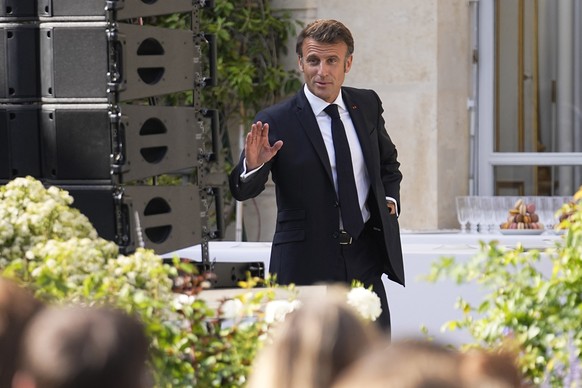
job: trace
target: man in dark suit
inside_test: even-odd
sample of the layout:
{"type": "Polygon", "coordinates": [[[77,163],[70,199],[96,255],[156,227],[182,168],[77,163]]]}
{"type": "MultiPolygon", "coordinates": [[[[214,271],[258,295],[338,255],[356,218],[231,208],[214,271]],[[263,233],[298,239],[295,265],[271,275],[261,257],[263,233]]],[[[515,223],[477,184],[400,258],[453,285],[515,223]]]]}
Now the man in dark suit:
{"type": "Polygon", "coordinates": [[[401,174],[396,149],[385,129],[381,101],[374,91],[341,86],[352,65],[354,45],[351,33],[342,23],[334,20],[317,20],[305,27],[298,37],[296,49],[299,67],[304,76],[305,85],[294,97],[259,112],[246,138],[240,161],[230,174],[230,186],[233,196],[240,201],[255,197],[263,191],[270,171],[275,184],[278,213],[272,247],[269,271],[277,275],[277,283],[305,285],[326,282],[350,282],[357,279],[369,286],[380,296],[383,311],[379,319],[380,326],[389,330],[390,318],[386,294],[381,278],[385,272],[391,280],[404,285],[404,273],[398,222],[401,174]],[[349,145],[348,154],[337,148],[336,131],[340,125],[349,145]],[[334,121],[328,106],[337,104],[341,123],[334,121]],[[353,196],[343,194],[348,186],[354,187],[353,196]],[[349,164],[349,182],[344,173],[346,160],[349,164]],[[351,214],[349,208],[356,208],[357,215],[351,214]]]}

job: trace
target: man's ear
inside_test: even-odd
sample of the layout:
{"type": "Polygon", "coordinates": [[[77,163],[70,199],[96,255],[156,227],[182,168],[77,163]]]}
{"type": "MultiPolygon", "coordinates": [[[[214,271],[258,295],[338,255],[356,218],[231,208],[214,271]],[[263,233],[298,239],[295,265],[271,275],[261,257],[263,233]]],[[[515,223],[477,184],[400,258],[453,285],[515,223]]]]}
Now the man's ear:
{"type": "Polygon", "coordinates": [[[351,55],[346,59],[345,64],[345,69],[344,69],[346,74],[350,71],[352,64],[353,59],[353,55],[351,55]]]}
{"type": "Polygon", "coordinates": [[[302,56],[298,56],[298,66],[300,71],[302,72],[304,71],[303,66],[302,56]]]}

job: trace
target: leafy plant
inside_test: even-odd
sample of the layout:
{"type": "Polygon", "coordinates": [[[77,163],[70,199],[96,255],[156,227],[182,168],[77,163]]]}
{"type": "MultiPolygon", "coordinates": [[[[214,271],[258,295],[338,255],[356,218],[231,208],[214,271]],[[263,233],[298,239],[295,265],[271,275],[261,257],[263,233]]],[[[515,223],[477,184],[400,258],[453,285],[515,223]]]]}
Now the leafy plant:
{"type": "MultiPolygon", "coordinates": [[[[87,305],[105,304],[115,306],[140,317],[151,339],[152,363],[158,387],[238,387],[245,381],[249,366],[262,342],[257,340],[269,327],[258,313],[252,324],[225,326],[220,309],[223,302],[215,309],[209,307],[199,295],[205,278],[195,273],[193,266],[186,263],[175,262],[173,266],[163,264],[163,260],[152,251],[140,249],[130,256],[119,255],[117,245],[100,238],[86,217],[70,206],[72,199],[67,192],[55,187],[46,188],[38,181],[29,177],[16,179],[0,188],[0,276],[12,278],[35,291],[37,297],[49,303],[63,304],[76,303],[87,305]],[[181,294],[176,293],[177,286],[173,279],[189,279],[186,285],[182,280],[179,290],[181,294]]],[[[244,300],[248,311],[258,312],[273,294],[270,290],[275,285],[269,284],[270,288],[251,293],[244,300]]],[[[259,282],[251,279],[246,285],[253,288],[259,282]]]]}
{"type": "Polygon", "coordinates": [[[574,197],[575,201],[564,206],[561,211],[570,215],[559,226],[566,230],[564,237],[551,248],[541,252],[536,250],[526,251],[520,246],[514,249],[503,248],[495,241],[481,244],[480,252],[465,263],[459,263],[453,258],[443,258],[433,265],[428,279],[434,281],[444,278],[452,279],[459,284],[476,282],[489,292],[480,304],[473,305],[461,298],[456,305],[464,313],[460,320],[448,322],[445,327],[450,330],[467,329],[475,341],[465,347],[483,346],[492,347],[511,345],[520,350],[519,361],[524,375],[536,385],[549,384],[554,387],[573,386],[580,383],[580,375],[582,344],[582,332],[579,327],[582,320],[582,187],[574,197]],[[542,271],[541,267],[549,261],[552,273],[542,271]]]}
{"type": "Polygon", "coordinates": [[[246,126],[250,126],[250,121],[257,111],[296,90],[300,84],[296,72],[287,70],[282,67],[281,58],[285,52],[288,39],[295,32],[294,23],[287,12],[272,10],[269,0],[216,0],[214,7],[205,11],[201,18],[201,30],[216,36],[218,52],[217,73],[217,86],[203,91],[203,102],[206,107],[218,108],[223,114],[223,122],[228,122],[233,119],[239,120],[246,126]]]}
{"type": "MultiPolygon", "coordinates": [[[[203,89],[201,94],[203,107],[219,109],[221,138],[224,150],[225,169],[229,172],[238,157],[232,154],[231,142],[229,138],[229,126],[242,127],[246,131],[250,130],[251,121],[259,110],[298,90],[301,84],[297,72],[284,69],[280,60],[285,53],[288,40],[295,32],[296,22],[292,21],[288,12],[272,10],[270,0],[216,0],[214,7],[201,13],[201,31],[216,36],[217,52],[217,86],[203,89]]],[[[226,189],[225,208],[225,219],[230,220],[234,217],[234,201],[226,189]]]]}

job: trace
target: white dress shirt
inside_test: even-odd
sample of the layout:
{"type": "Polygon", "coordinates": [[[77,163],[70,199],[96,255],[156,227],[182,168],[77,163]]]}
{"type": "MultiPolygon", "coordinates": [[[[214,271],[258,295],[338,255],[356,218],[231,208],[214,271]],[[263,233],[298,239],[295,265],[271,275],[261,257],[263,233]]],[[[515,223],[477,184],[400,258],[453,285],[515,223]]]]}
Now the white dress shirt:
{"type": "MultiPolygon", "coordinates": [[[[347,110],[341,92],[333,103],[337,105],[341,120],[344,126],[350,149],[352,164],[358,197],[359,206],[361,210],[364,223],[369,219],[370,213],[366,206],[366,202],[370,187],[370,179],[365,165],[364,158],[357,134],[349,113],[347,110]]],[[[305,84],[304,91],[306,96],[315,116],[324,141],[330,162],[336,193],[338,189],[335,151],[332,137],[331,126],[331,117],[323,110],[330,104],[311,93],[305,84]]]]}

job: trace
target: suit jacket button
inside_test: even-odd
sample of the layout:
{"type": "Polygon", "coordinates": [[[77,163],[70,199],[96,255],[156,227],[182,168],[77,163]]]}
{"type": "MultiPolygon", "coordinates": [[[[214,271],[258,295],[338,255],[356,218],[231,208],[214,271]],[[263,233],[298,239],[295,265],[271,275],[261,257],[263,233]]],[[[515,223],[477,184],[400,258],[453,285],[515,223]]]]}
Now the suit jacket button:
{"type": "Polygon", "coordinates": [[[339,234],[340,233],[334,232],[332,235],[333,238],[336,239],[338,238],[339,234]]]}
{"type": "Polygon", "coordinates": [[[337,201],[334,202],[334,207],[337,208],[339,207],[339,202],[337,201]]]}

